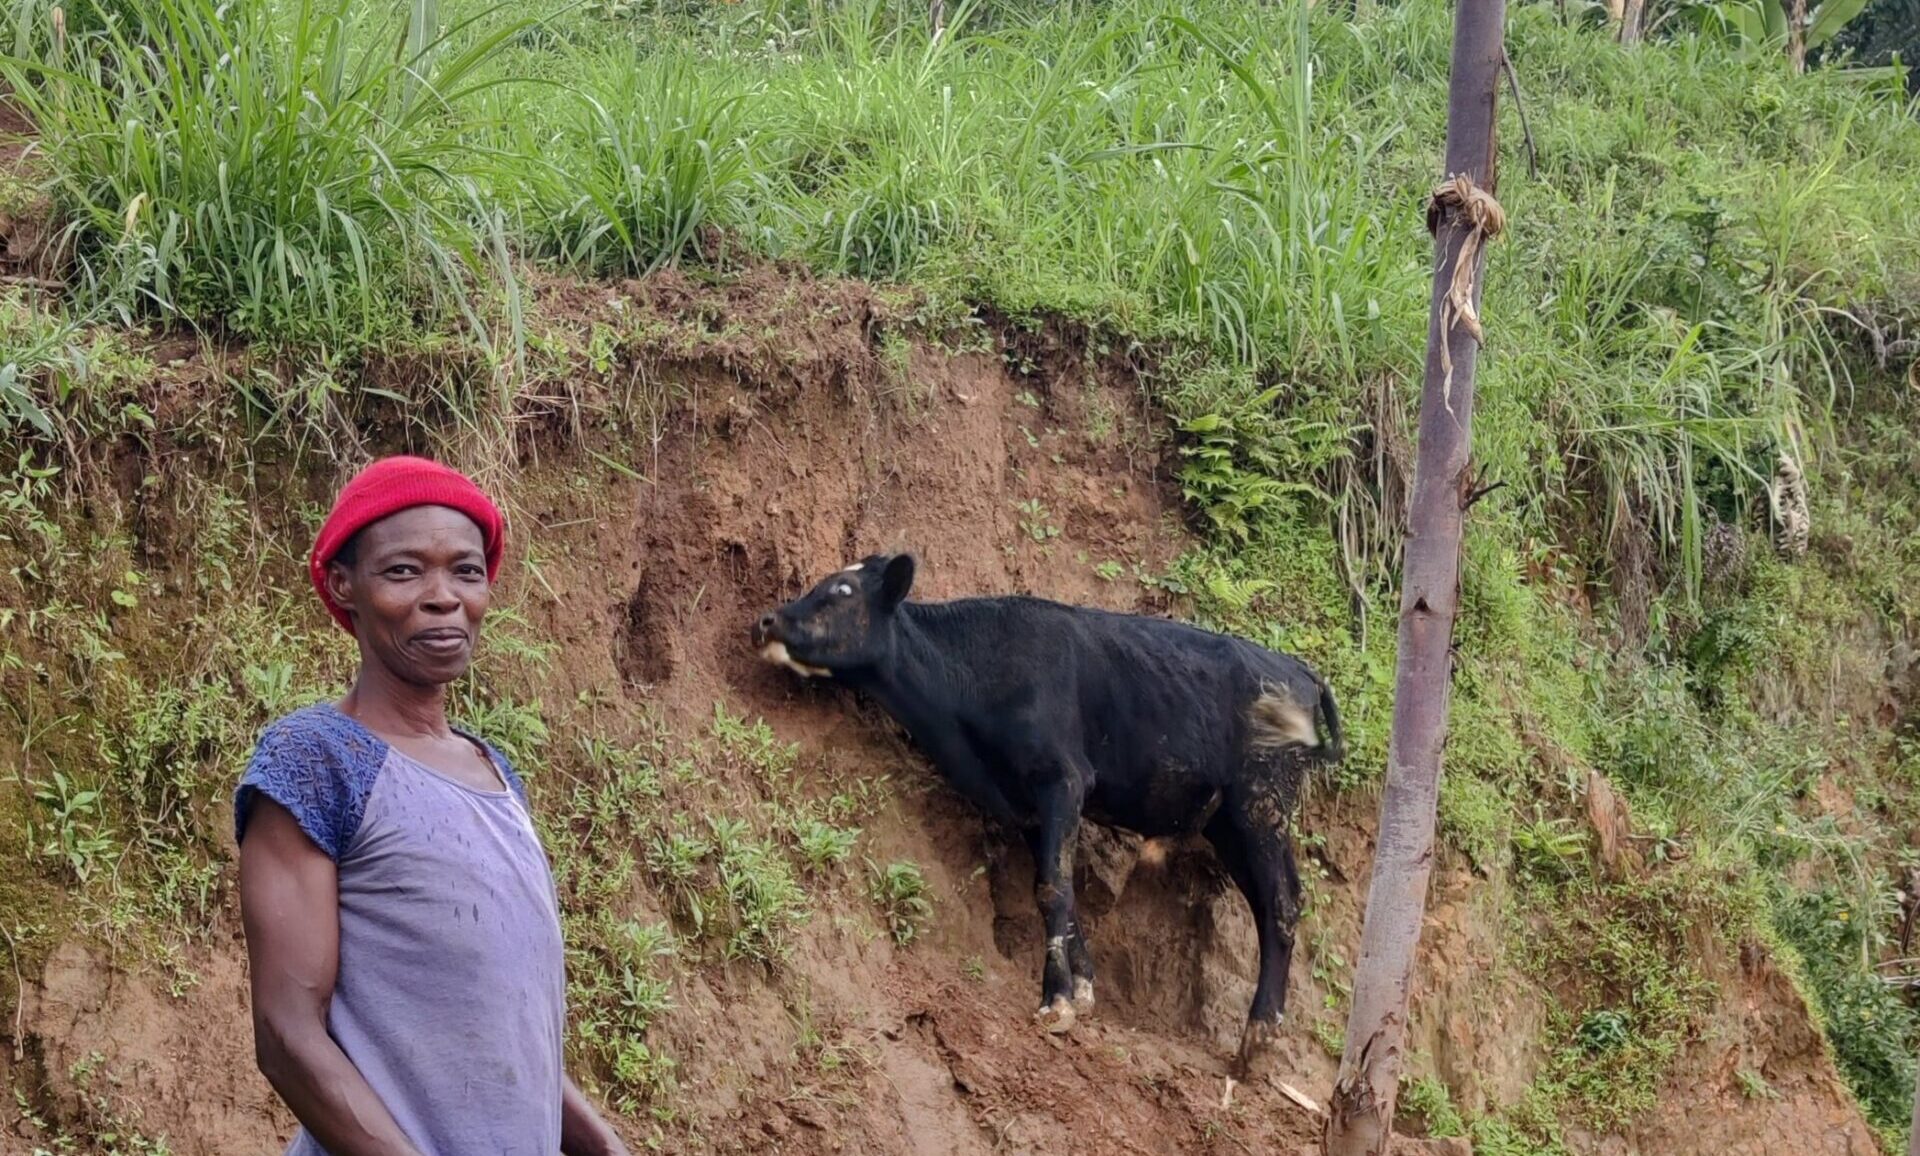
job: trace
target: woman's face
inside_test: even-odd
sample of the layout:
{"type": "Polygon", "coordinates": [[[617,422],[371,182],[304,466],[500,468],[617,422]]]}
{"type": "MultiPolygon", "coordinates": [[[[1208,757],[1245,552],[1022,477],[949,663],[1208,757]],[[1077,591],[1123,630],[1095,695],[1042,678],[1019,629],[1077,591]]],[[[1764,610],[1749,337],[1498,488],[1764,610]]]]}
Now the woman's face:
{"type": "Polygon", "coordinates": [[[365,527],[354,539],[352,563],[335,562],[328,571],[329,590],[336,602],[351,612],[364,657],[378,660],[388,671],[410,684],[440,686],[459,678],[470,665],[490,596],[483,533],[474,521],[456,510],[439,506],[421,506],[404,510],[365,527]]]}

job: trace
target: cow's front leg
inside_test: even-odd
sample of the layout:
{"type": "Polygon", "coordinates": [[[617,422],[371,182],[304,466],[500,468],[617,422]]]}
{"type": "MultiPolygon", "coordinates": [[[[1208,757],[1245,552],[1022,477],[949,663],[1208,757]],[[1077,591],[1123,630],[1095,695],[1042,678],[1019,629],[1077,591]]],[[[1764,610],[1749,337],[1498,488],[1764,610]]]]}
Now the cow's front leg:
{"type": "Polygon", "coordinates": [[[1073,955],[1084,952],[1084,940],[1079,936],[1073,884],[1073,853],[1080,821],[1082,792],[1069,775],[1062,775],[1043,794],[1036,827],[1030,831],[1030,844],[1036,868],[1036,899],[1045,927],[1045,953],[1042,978],[1043,997],[1038,1017],[1055,1033],[1069,1030],[1075,1021],[1073,955]]]}

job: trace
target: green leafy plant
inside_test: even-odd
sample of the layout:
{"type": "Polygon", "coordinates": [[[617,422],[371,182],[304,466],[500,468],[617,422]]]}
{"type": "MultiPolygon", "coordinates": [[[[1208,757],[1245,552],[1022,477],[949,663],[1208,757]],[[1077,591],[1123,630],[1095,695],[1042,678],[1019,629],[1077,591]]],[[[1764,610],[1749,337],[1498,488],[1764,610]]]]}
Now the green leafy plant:
{"type": "Polygon", "coordinates": [[[1022,533],[1035,542],[1044,543],[1056,538],[1060,533],[1059,527],[1051,522],[1051,516],[1043,503],[1037,497],[1018,502],[1019,524],[1022,533]]]}
{"type": "Polygon", "coordinates": [[[860,832],[858,828],[840,828],[816,818],[810,818],[803,821],[795,832],[795,837],[803,857],[812,869],[819,871],[847,862],[858,840],[860,832]]]}
{"type": "MultiPolygon", "coordinates": [[[[1743,48],[1777,47],[1788,39],[1789,15],[1781,0],[1718,0],[1713,3],[1691,3],[1681,6],[1680,15],[1701,31],[1718,35],[1743,48]]],[[[1826,46],[1866,9],[1868,0],[1824,0],[1820,4],[1810,6],[1805,34],[1805,46],[1810,52],[1826,46]]]]}
{"type": "Polygon", "coordinates": [[[1420,1120],[1425,1135],[1440,1138],[1466,1136],[1466,1125],[1445,1084],[1431,1076],[1410,1079],[1403,1076],[1398,1109],[1420,1120]]]}
{"type": "Polygon", "coordinates": [[[116,850],[113,831],[101,822],[102,793],[97,789],[82,788],[57,769],[51,773],[51,779],[34,785],[34,797],[46,814],[39,843],[41,856],[61,862],[82,884],[92,879],[116,850]]]}
{"type": "Polygon", "coordinates": [[[1287,477],[1291,463],[1282,432],[1286,424],[1272,410],[1282,390],[1275,386],[1229,406],[1183,419],[1178,428],[1188,439],[1179,450],[1185,461],[1178,474],[1184,496],[1204,511],[1218,529],[1244,541],[1249,535],[1256,519],[1264,516],[1285,517],[1295,512],[1301,499],[1325,500],[1325,495],[1311,482],[1287,477]]]}
{"type": "Polygon", "coordinates": [[[881,910],[883,920],[894,941],[903,947],[911,943],[921,934],[932,915],[933,909],[924,874],[917,864],[898,860],[883,867],[868,860],[870,897],[881,910]]]}
{"type": "Polygon", "coordinates": [[[1535,877],[1550,880],[1566,880],[1574,877],[1586,862],[1587,838],[1569,819],[1548,819],[1537,815],[1532,822],[1513,825],[1511,836],[1516,863],[1522,870],[1535,877]]]}

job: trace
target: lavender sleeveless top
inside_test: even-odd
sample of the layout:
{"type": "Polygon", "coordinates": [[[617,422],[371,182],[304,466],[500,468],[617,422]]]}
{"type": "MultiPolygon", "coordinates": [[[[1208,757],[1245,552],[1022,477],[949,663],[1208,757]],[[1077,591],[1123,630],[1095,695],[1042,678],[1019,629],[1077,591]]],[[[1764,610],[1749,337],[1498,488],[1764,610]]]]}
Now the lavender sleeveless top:
{"type": "MultiPolygon", "coordinates": [[[[236,837],[243,839],[252,803],[263,794],[288,809],[303,831],[338,864],[339,969],[328,1017],[329,1032],[424,1156],[552,1156],[560,1150],[565,981],[562,939],[550,867],[530,821],[522,786],[504,756],[486,747],[510,789],[486,792],[463,785],[398,752],[329,703],[294,712],[267,727],[235,796],[236,837]]],[[[302,1128],[288,1150],[289,1156],[324,1156],[324,1149],[302,1128]]]]}

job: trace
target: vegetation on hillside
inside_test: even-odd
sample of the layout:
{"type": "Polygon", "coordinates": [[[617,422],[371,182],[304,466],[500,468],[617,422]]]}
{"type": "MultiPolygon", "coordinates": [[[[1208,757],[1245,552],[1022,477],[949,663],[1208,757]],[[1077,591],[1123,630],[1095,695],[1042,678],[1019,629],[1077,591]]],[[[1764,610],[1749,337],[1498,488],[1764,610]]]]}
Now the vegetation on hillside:
{"type": "MultiPolygon", "coordinates": [[[[1204,546],[1152,580],[1186,596],[1203,619],[1310,657],[1335,680],[1354,742],[1342,786],[1378,777],[1388,721],[1398,541],[1430,255],[1421,220],[1442,136],[1449,23],[1443,4],[1269,6],[1240,1],[961,6],[936,38],[918,6],[591,4],[538,13],[451,3],[390,10],[321,0],[156,0],[56,22],[41,0],[10,0],[0,73],[36,132],[23,168],[0,179],[0,216],[47,214],[59,294],[0,284],[0,623],[9,633],[0,728],[24,753],[16,783],[0,790],[0,850],[31,852],[35,875],[0,879],[8,952],[25,967],[73,924],[139,947],[190,984],[180,947],[213,926],[223,800],[260,720],[339,686],[349,656],[303,612],[296,584],[312,494],[274,489],[286,517],[259,514],[260,480],[360,450],[377,419],[450,446],[512,446],[517,421],[605,368],[528,318],[529,286],[677,267],[712,278],[767,260],[894,284],[927,335],[1072,322],[1105,346],[1132,346],[1174,427],[1204,546]],[[199,332],[253,356],[190,410],[155,406],[146,343],[126,328],[199,332]],[[163,587],[132,549],[132,519],[150,519],[191,541],[196,569],[163,587]],[[122,503],[100,500],[121,439],[168,449],[122,503]]],[[[1864,1108],[1890,1142],[1905,1129],[1920,1019],[1884,977],[1920,798],[1903,655],[1920,598],[1912,370],[1920,278],[1920,129],[1898,73],[1788,68],[1726,34],[1675,31],[1634,52],[1545,3],[1515,8],[1508,40],[1540,159],[1527,173],[1513,101],[1505,102],[1507,236],[1490,255],[1476,453],[1492,493],[1472,510],[1442,832],[1479,870],[1512,874],[1515,951],[1562,999],[1535,1094],[1508,1114],[1461,1122],[1490,1152],[1554,1152],[1563,1120],[1618,1126],[1656,1097],[1742,941],[1769,943],[1800,979],[1864,1108]],[[1593,770],[1628,800],[1643,873],[1622,877],[1601,865],[1581,810],[1593,770]],[[1807,478],[1808,553],[1775,488],[1783,459],[1807,478]]],[[[598,720],[595,704],[541,704],[543,640],[509,628],[462,703],[534,773],[568,901],[582,1046],[623,1103],[670,1118],[673,1063],[647,1041],[681,956],[777,962],[814,886],[867,890],[885,934],[907,943],[928,914],[911,864],[852,866],[861,799],[806,804],[783,786],[793,755],[724,713],[705,736],[589,731],[578,751],[550,739],[545,714],[598,720]],[[594,895],[644,873],[695,936],[592,916],[594,895]],[[713,794],[729,773],[762,782],[750,805],[713,794]]],[[[640,404],[630,397],[571,419],[625,429],[640,404]]]]}

